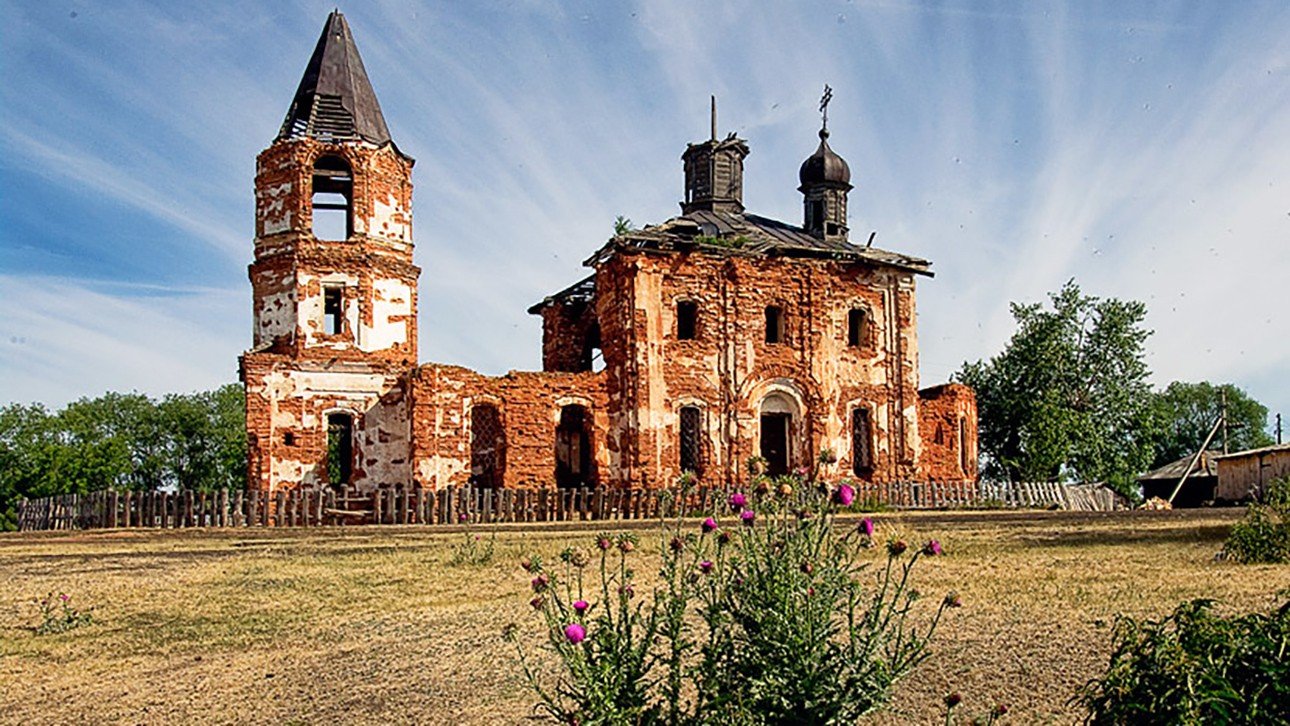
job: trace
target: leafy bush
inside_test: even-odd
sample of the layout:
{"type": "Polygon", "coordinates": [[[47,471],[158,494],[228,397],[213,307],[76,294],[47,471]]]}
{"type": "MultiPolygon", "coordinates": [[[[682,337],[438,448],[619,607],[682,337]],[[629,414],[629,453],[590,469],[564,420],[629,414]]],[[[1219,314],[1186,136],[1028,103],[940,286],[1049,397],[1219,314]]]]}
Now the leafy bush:
{"type": "MultiPolygon", "coordinates": [[[[561,672],[553,691],[542,684],[518,644],[524,671],[540,700],[537,708],[556,721],[579,724],[710,723],[731,724],[850,723],[885,703],[895,682],[928,657],[927,645],[945,608],[959,606],[958,595],[948,595],[926,622],[915,625],[912,613],[918,596],[909,579],[919,558],[943,554],[937,541],[916,549],[894,538],[886,544],[886,558],[872,578],[865,578],[875,543],[872,521],[843,530],[835,523],[835,513],[854,502],[854,489],[843,483],[829,490],[799,477],[758,478],[753,494],[730,497],[731,520],[707,519],[697,526],[679,520],[663,524],[661,583],[649,593],[639,593],[631,564],[638,542],[633,534],[599,535],[590,549],[570,548],[561,555],[562,565],[550,570],[537,559],[524,560],[535,595],[531,603],[544,619],[547,645],[557,654],[561,672]],[[793,495],[800,486],[811,489],[806,498],[793,495]]],[[[508,636],[517,641],[518,628],[508,627],[508,636]]]]}
{"type": "Polygon", "coordinates": [[[92,617],[90,613],[81,611],[71,605],[71,597],[64,593],[60,593],[56,596],[51,592],[37,601],[41,616],[41,622],[33,629],[37,635],[46,635],[60,633],[92,623],[92,617]]]}
{"type": "Polygon", "coordinates": [[[1129,618],[1118,618],[1113,637],[1113,652],[1107,672],[1085,685],[1075,700],[1088,710],[1088,724],[1290,724],[1290,599],[1273,613],[1226,617],[1214,614],[1210,600],[1196,600],[1180,605],[1172,614],[1158,621],[1138,622],[1129,618]]]}
{"type": "Polygon", "coordinates": [[[1290,476],[1272,482],[1260,501],[1250,504],[1244,519],[1234,525],[1224,546],[1224,551],[1229,558],[1244,563],[1281,563],[1290,562],[1290,476]]]}

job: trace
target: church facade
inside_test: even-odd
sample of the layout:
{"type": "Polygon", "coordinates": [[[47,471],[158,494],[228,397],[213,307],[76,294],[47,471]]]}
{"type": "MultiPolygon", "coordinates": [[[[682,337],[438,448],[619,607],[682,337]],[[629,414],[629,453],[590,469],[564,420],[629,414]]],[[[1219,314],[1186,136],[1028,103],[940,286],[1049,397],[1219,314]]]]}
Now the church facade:
{"type": "Polygon", "coordinates": [[[588,257],[589,276],[528,310],[541,318],[543,370],[489,377],[459,366],[417,362],[417,287],[420,271],[413,261],[411,160],[394,144],[343,15],[330,15],[278,136],[257,158],[255,258],[249,269],[253,295],[254,345],[239,361],[247,396],[248,486],[263,491],[297,488],[410,486],[432,489],[465,484],[498,488],[667,486],[685,471],[714,486],[744,482],[752,465],[775,473],[804,469],[875,482],[976,480],[976,416],[974,393],[960,384],[919,388],[915,282],[932,274],[927,260],[851,242],[848,227],[850,169],[829,146],[827,128],[800,170],[801,226],[764,218],[743,208],[744,139],[717,135],[687,146],[682,157],[685,181],[680,216],[639,230],[622,230],[588,257]]]}

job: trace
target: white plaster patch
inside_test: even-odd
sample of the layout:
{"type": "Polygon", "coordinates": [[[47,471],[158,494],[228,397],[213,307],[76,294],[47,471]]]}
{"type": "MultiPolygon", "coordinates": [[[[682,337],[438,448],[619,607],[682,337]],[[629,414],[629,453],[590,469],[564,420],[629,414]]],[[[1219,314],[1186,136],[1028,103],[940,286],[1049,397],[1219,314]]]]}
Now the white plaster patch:
{"type": "Polygon", "coordinates": [[[394,240],[406,242],[411,242],[411,233],[410,216],[400,204],[394,195],[390,193],[387,204],[379,199],[374,199],[374,213],[369,226],[368,234],[394,240]]]}

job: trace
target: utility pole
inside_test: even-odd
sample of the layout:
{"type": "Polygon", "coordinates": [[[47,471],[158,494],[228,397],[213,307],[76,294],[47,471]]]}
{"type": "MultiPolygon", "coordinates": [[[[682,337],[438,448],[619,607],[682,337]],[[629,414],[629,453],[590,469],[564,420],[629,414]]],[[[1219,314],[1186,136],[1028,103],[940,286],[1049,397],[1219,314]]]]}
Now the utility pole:
{"type": "Polygon", "coordinates": [[[1275,426],[1277,444],[1280,445],[1282,442],[1282,417],[1280,413],[1276,413],[1276,428],[1275,426]]]}
{"type": "Polygon", "coordinates": [[[1222,423],[1222,450],[1224,455],[1229,454],[1227,413],[1227,397],[1225,388],[1220,388],[1221,400],[1221,404],[1220,419],[1222,423]]]}

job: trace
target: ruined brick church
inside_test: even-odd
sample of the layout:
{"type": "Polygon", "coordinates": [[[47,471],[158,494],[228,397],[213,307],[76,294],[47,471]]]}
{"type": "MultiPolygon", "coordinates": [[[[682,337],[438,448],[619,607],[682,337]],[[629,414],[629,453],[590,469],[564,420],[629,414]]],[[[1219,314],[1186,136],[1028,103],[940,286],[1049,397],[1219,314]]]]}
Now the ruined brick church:
{"type": "Polygon", "coordinates": [[[849,240],[850,169],[828,143],[827,122],[798,176],[804,215],[800,226],[746,212],[742,191],[747,142],[732,134],[719,139],[714,118],[711,138],[687,145],[682,157],[685,185],[680,217],[617,234],[589,256],[589,276],[528,309],[542,319],[542,370],[489,377],[456,365],[417,362],[417,267],[413,259],[411,159],[393,141],[343,15],[334,11],[328,19],[277,138],[257,157],[254,259],[248,270],[253,292],[254,344],[239,360],[246,391],[249,487],[267,491],[293,488],[474,485],[486,487],[665,487],[687,470],[713,485],[743,482],[753,456],[773,473],[825,465],[828,474],[879,482],[902,480],[966,481],[976,479],[976,407],[972,390],[955,383],[920,390],[914,288],[918,277],[931,277],[928,261],[849,240]]]}

